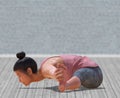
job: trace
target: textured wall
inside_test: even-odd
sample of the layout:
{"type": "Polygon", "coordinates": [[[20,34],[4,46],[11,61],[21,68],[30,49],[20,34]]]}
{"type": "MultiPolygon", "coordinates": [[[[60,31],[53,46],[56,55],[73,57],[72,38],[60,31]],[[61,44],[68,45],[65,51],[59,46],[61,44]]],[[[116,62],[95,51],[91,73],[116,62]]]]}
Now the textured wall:
{"type": "Polygon", "coordinates": [[[0,52],[1,54],[6,53],[15,53],[19,51],[23,50],[29,53],[40,53],[45,54],[50,53],[54,54],[59,53],[68,53],[97,54],[101,53],[102,54],[119,54],[120,52],[120,0],[0,0],[0,52]]]}

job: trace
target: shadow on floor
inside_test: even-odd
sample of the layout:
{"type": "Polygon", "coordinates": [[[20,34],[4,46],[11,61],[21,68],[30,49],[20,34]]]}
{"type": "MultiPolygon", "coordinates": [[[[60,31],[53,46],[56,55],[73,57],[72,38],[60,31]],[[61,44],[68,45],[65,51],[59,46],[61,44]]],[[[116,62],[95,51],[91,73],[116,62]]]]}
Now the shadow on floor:
{"type": "MultiPolygon", "coordinates": [[[[19,87],[19,89],[45,89],[52,90],[56,92],[59,92],[58,87],[59,86],[52,86],[50,87],[19,87]]],[[[74,92],[80,91],[91,90],[97,90],[106,89],[104,87],[100,87],[92,89],[90,89],[86,88],[82,86],[78,89],[69,91],[64,91],[67,93],[75,91],[74,92]]]]}
{"type": "Polygon", "coordinates": [[[20,87],[17,89],[44,89],[44,87],[20,87]]]}
{"type": "MultiPolygon", "coordinates": [[[[90,89],[86,88],[82,86],[78,89],[74,90],[70,90],[64,91],[67,93],[71,92],[75,91],[74,92],[87,90],[97,90],[106,89],[104,87],[100,87],[92,89],[90,89]]],[[[50,87],[46,87],[42,89],[48,89],[52,90],[56,92],[59,92],[58,87],[59,86],[54,86],[50,87]]]]}

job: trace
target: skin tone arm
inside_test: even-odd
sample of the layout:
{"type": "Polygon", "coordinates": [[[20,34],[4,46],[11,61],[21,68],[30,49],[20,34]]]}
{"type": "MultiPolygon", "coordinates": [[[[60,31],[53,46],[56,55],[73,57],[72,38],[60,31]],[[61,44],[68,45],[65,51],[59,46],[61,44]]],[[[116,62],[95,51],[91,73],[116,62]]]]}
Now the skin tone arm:
{"type": "Polygon", "coordinates": [[[43,66],[45,67],[41,68],[41,72],[44,77],[46,78],[50,78],[54,79],[58,81],[62,81],[64,77],[64,70],[66,70],[66,68],[64,64],[56,63],[58,64],[49,64],[49,66],[45,65],[43,66]]]}
{"type": "Polygon", "coordinates": [[[65,67],[63,60],[59,57],[55,56],[57,57],[52,57],[49,59],[44,63],[42,65],[40,69],[42,74],[45,78],[50,78],[59,80],[59,78],[63,76],[63,72],[64,70],[62,69],[66,69],[66,65],[65,67]]]}
{"type": "Polygon", "coordinates": [[[65,86],[64,73],[67,68],[63,63],[57,62],[56,63],[56,59],[54,63],[54,59],[52,62],[48,62],[44,63],[43,67],[41,69],[42,75],[46,78],[51,78],[57,80],[59,83],[59,87],[58,88],[61,92],[60,88],[61,89],[65,86]]]}

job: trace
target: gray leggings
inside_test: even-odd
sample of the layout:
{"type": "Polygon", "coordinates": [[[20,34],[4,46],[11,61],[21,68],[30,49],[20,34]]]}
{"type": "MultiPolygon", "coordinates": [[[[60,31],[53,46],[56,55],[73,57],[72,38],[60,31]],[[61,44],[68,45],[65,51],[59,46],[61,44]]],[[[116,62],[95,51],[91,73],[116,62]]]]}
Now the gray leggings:
{"type": "Polygon", "coordinates": [[[82,85],[87,88],[98,88],[96,87],[100,86],[101,82],[102,84],[103,79],[103,75],[101,69],[98,67],[86,67],[88,68],[84,68],[78,69],[78,70],[74,72],[73,76],[77,76],[80,80],[81,81],[81,85],[82,85]]]}

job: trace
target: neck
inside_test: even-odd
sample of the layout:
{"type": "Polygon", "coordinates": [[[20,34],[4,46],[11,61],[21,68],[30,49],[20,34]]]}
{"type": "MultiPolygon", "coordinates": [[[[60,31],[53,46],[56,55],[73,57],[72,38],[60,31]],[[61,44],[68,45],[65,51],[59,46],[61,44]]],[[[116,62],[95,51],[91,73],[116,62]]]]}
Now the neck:
{"type": "Polygon", "coordinates": [[[43,79],[42,73],[41,75],[38,71],[37,73],[32,75],[32,82],[37,82],[43,79]]]}

